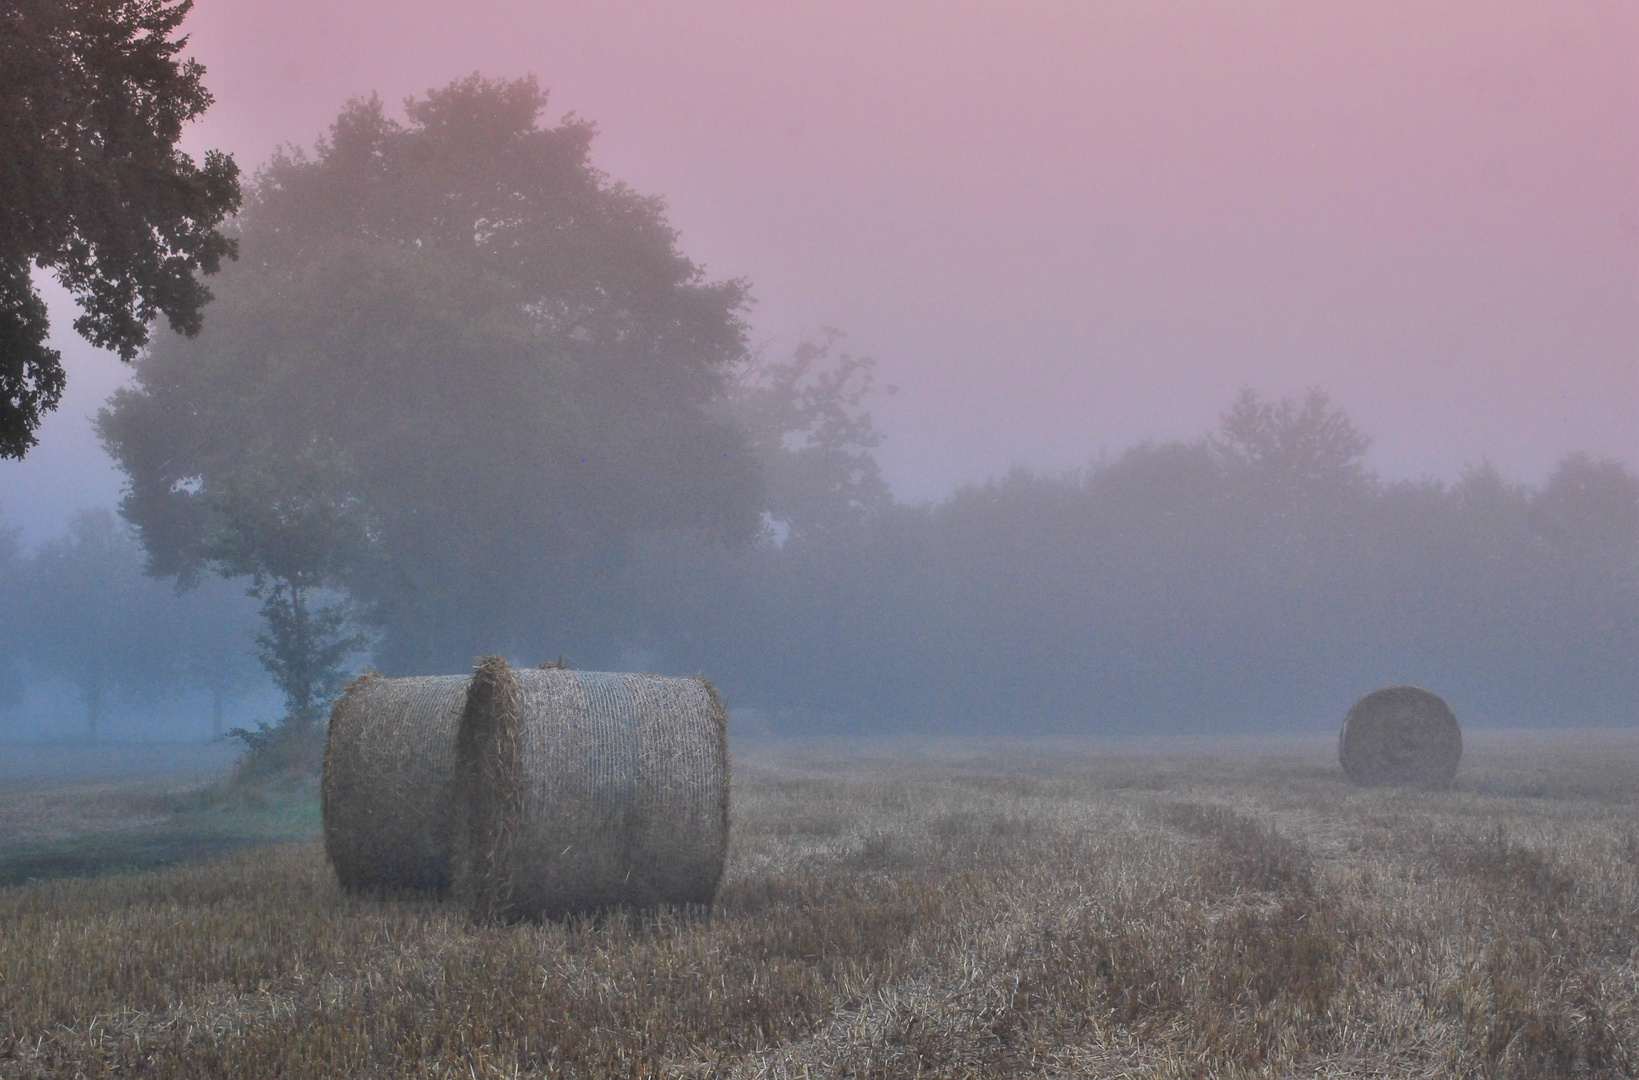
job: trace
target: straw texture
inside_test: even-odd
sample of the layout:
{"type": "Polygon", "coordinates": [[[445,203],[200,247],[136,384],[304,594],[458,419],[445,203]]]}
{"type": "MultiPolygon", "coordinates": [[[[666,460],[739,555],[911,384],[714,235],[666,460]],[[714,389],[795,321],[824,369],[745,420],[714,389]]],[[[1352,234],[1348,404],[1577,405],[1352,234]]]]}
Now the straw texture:
{"type": "Polygon", "coordinates": [[[456,889],[479,919],[554,918],[609,908],[711,903],[722,873],[727,851],[729,783],[725,712],[715,691],[705,679],[547,669],[513,669],[497,657],[481,662],[472,680],[457,742],[456,889]]]}
{"type": "Polygon", "coordinates": [[[1394,686],[1373,691],[1356,702],[1344,719],[1339,740],[1339,758],[1345,773],[1356,783],[1372,785],[1386,784],[1442,786],[1453,781],[1462,753],[1461,731],[1453,712],[1444,700],[1432,692],[1413,686],[1394,686]]]}
{"type": "Polygon", "coordinates": [[[443,893],[450,884],[450,851],[457,728],[467,701],[469,676],[435,676],[389,679],[368,673],[353,682],[333,708],[327,737],[321,795],[326,852],[341,884],[350,891],[421,890],[443,893]]]}

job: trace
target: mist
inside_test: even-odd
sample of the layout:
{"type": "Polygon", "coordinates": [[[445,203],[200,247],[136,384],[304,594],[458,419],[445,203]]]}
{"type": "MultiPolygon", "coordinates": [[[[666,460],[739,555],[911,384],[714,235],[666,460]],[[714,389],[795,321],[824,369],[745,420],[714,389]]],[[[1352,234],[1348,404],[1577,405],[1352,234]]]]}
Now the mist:
{"type": "Polygon", "coordinates": [[[229,146],[249,165],[281,143],[308,145],[348,97],[379,92],[388,108],[471,71],[510,78],[533,71],[551,93],[546,120],[573,112],[600,125],[593,156],[609,174],[665,199],[685,251],[717,278],[745,276],[755,289],[752,342],[781,353],[825,325],[841,327],[901,393],[878,404],[884,472],[900,498],[922,502],[1014,466],[1069,470],[1148,438],[1191,438],[1208,429],[1243,384],[1283,397],[1322,385],[1377,437],[1369,463],[1386,477],[1453,479],[1484,457],[1519,479],[1539,484],[1568,452],[1639,458],[1639,101],[1639,12],[1626,3],[1376,3],[1152,6],[1045,0],[1023,10],[986,4],[794,4],[492,3],[469,13],[437,5],[284,3],[220,0],[196,11],[189,26],[220,101],[192,133],[193,146],[229,146]]]}
{"type": "MultiPolygon", "coordinates": [[[[1364,464],[1373,439],[1322,392],[1277,401],[1248,390],[1226,404],[1217,426],[1194,439],[1144,442],[1071,471],[1012,470],[927,503],[898,500],[880,475],[873,364],[831,337],[743,370],[715,407],[755,461],[755,522],[728,538],[689,524],[636,529],[552,563],[552,583],[528,584],[540,554],[521,544],[493,574],[517,585],[508,596],[454,573],[409,609],[369,608],[371,581],[356,585],[375,650],[354,660],[395,675],[463,671],[484,651],[529,664],[562,658],[575,667],[709,674],[725,693],[741,736],[866,734],[1067,735],[1318,733],[1331,730],[1347,703],[1375,686],[1404,681],[1436,688],[1476,728],[1631,725],[1639,693],[1639,481],[1622,462],[1570,454],[1542,484],[1525,484],[1482,462],[1453,481],[1383,479],[1364,464]]],[[[8,740],[85,739],[90,694],[105,694],[103,740],[199,738],[224,728],[210,713],[212,686],[226,695],[231,727],[278,715],[271,685],[251,661],[256,618],[242,581],[205,580],[188,591],[149,576],[137,536],[107,511],[88,511],[32,550],[12,539],[0,577],[9,635],[4,728],[8,740]]],[[[397,543],[469,559],[474,541],[425,526],[397,543]]],[[[484,549],[483,561],[507,558],[507,545],[484,549]]]]}
{"type": "Polygon", "coordinates": [[[710,675],[746,730],[795,735],[826,732],[1098,733],[1328,731],[1354,696],[1386,682],[1417,682],[1445,693],[1466,723],[1502,726],[1629,724],[1639,717],[1639,371],[1639,170],[1632,143],[1633,12],[1619,4],[1427,13],[1393,4],[1189,18],[1053,4],[1004,25],[980,7],[887,13],[553,6],[550,18],[504,5],[456,28],[439,10],[411,11],[377,49],[357,44],[382,15],[359,6],[318,34],[316,10],[297,3],[271,28],[257,5],[216,3],[190,18],[219,103],[187,138],[262,166],[199,338],[160,332],[134,367],[74,339],[69,297],[45,289],[70,388],[27,460],[0,462],[0,739],[197,738],[279,717],[277,678],[255,660],[283,581],[292,613],[332,613],[330,686],[367,666],[392,674],[466,671],[477,656],[710,675]],[[249,524],[247,490],[269,506],[314,508],[325,557],[292,569],[249,524]],[[540,214],[499,245],[498,191],[530,191],[540,214]],[[348,147],[413,163],[380,189],[348,147]],[[64,567],[77,558],[100,575],[70,612],[64,567]],[[481,208],[453,225],[432,204],[453,191],[481,208]]]}

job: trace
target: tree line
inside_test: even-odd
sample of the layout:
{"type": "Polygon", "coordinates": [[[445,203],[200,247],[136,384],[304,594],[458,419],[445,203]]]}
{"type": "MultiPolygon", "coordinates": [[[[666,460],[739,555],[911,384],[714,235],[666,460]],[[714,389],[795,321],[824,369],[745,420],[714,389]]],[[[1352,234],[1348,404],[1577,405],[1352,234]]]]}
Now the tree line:
{"type": "Polygon", "coordinates": [[[715,554],[672,540],[635,568],[627,597],[633,635],[677,667],[710,670],[733,690],[733,699],[795,724],[855,730],[923,725],[966,731],[1199,731],[1330,727],[1358,694],[1387,683],[1414,682],[1446,694],[1466,720],[1497,725],[1632,723],[1639,706],[1639,481],[1623,464],[1569,455],[1539,487],[1510,482],[1485,462],[1454,481],[1382,481],[1364,467],[1368,439],[1318,391],[1295,401],[1268,402],[1247,391],[1226,411],[1218,431],[1196,440],[1145,444],[1079,470],[1056,475],[1019,469],[926,506],[882,505],[847,530],[715,554]]]}

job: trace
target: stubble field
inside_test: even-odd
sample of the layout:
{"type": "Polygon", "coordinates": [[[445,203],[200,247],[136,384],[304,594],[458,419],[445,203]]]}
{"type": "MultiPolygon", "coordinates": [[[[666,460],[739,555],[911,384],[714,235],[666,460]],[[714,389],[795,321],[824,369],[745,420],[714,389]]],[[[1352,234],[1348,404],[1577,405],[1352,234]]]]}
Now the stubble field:
{"type": "Polygon", "coordinates": [[[264,845],[194,866],[0,887],[0,1075],[597,1077],[1232,1076],[1554,1077],[1639,1075],[1639,737],[1629,733],[1552,737],[1475,733],[1453,789],[1423,792],[1348,786],[1324,742],[1096,747],[1086,744],[756,744],[737,754],[731,863],[715,910],[616,915],[564,924],[475,928],[450,904],[348,897],[337,889],[316,842],[264,845]]]}

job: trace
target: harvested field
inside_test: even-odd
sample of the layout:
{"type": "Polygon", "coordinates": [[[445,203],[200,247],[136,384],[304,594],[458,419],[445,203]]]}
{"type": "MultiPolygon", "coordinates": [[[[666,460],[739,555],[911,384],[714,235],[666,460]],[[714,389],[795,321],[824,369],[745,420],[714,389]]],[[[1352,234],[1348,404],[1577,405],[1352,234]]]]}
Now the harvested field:
{"type": "Polygon", "coordinates": [[[478,927],[452,901],[383,901],[342,892],[315,841],[164,871],[0,889],[0,1075],[672,1076],[1625,1077],[1639,1074],[1639,735],[1511,736],[1472,732],[1456,783],[1443,790],[1357,788],[1341,775],[1329,740],[1185,753],[1182,743],[1116,747],[913,743],[738,747],[730,860],[715,910],[478,927]]]}

